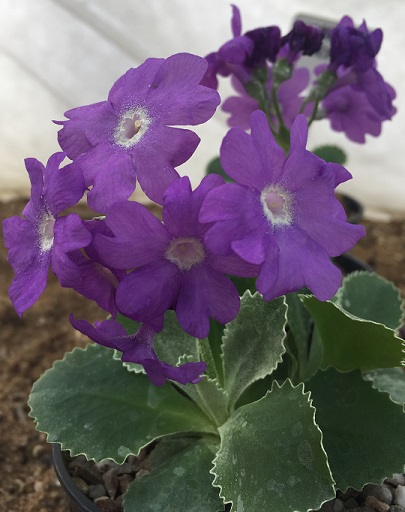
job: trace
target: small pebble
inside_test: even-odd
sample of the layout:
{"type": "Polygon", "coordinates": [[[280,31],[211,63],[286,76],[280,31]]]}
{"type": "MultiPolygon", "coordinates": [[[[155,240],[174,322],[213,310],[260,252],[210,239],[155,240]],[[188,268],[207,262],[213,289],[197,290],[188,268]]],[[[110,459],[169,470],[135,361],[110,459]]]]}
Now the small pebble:
{"type": "Polygon", "coordinates": [[[343,501],[341,499],[337,498],[336,498],[333,503],[333,512],[342,512],[345,510],[345,506],[343,501]]]}
{"type": "Polygon", "coordinates": [[[386,479],[386,483],[387,482],[395,487],[396,487],[399,485],[405,485],[405,475],[401,473],[396,473],[391,477],[386,479]]]}
{"type": "Polygon", "coordinates": [[[120,492],[123,494],[127,491],[128,486],[134,479],[131,475],[127,474],[121,475],[123,476],[118,477],[119,487],[120,492]]]}
{"type": "Polygon", "coordinates": [[[81,478],[77,477],[73,477],[72,479],[75,484],[83,493],[87,495],[89,491],[89,486],[86,481],[81,478]]]}
{"type": "Polygon", "coordinates": [[[34,492],[38,492],[38,493],[43,491],[44,487],[43,482],[39,481],[36,481],[34,484],[34,492]]]}
{"type": "Polygon", "coordinates": [[[405,507],[405,486],[401,485],[398,485],[395,491],[394,502],[395,505],[398,505],[402,507],[405,507]]]}
{"type": "Polygon", "coordinates": [[[103,497],[107,495],[107,492],[103,484],[97,484],[95,485],[90,485],[89,488],[88,495],[91,499],[95,500],[94,499],[103,497]]]}
{"type": "Polygon", "coordinates": [[[392,501],[392,494],[390,490],[385,486],[378,485],[374,484],[368,484],[363,487],[362,495],[365,497],[369,496],[373,496],[381,502],[391,505],[392,501]]]}
{"type": "Polygon", "coordinates": [[[350,509],[354,509],[359,507],[359,503],[353,498],[349,498],[349,499],[345,501],[345,508],[346,510],[350,509]]]}
{"type": "Polygon", "coordinates": [[[388,504],[380,501],[374,496],[367,496],[365,501],[365,505],[370,507],[377,512],[387,512],[391,506],[388,504]]]}
{"type": "Polygon", "coordinates": [[[391,505],[389,509],[389,512],[405,512],[405,508],[402,507],[398,505],[391,505]]]}
{"type": "Polygon", "coordinates": [[[104,473],[103,476],[102,476],[105,488],[106,488],[108,496],[113,499],[115,496],[117,492],[118,486],[118,481],[117,470],[113,468],[104,473]]]}
{"type": "Polygon", "coordinates": [[[42,456],[46,451],[45,445],[37,444],[32,448],[32,455],[34,458],[38,458],[42,456]]]}

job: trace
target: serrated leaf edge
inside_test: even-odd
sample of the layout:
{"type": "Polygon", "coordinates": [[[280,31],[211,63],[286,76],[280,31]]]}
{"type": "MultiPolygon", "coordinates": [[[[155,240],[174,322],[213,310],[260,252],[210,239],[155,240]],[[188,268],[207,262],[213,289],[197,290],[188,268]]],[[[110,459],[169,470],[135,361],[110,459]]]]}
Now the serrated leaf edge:
{"type": "MultiPolygon", "coordinates": [[[[344,310],[344,309],[341,303],[341,299],[343,294],[345,284],[350,281],[354,279],[360,275],[365,275],[372,276],[383,282],[388,285],[396,292],[398,300],[401,313],[398,323],[401,327],[405,320],[405,300],[402,298],[400,289],[391,281],[388,279],[375,272],[366,271],[362,270],[359,270],[352,272],[343,278],[341,286],[335,296],[336,300],[335,304],[344,310]]],[[[394,331],[398,334],[399,328],[394,331]]]]}
{"type": "MultiPolygon", "coordinates": [[[[331,303],[335,307],[347,317],[351,319],[360,323],[366,323],[381,326],[384,330],[388,331],[393,334],[395,340],[400,341],[402,346],[402,350],[401,350],[405,358],[405,341],[397,335],[396,331],[392,329],[381,323],[370,320],[368,320],[358,317],[343,309],[340,305],[336,303],[331,300],[327,300],[326,303],[331,303]]],[[[305,304],[304,298],[313,298],[315,295],[307,294],[300,294],[299,297],[301,301],[305,304]]],[[[401,365],[405,367],[405,359],[401,360],[401,365]]]]}
{"type": "MultiPolygon", "coordinates": [[[[126,455],[124,460],[121,462],[111,457],[106,457],[97,461],[94,457],[89,457],[85,452],[81,451],[75,452],[73,448],[70,448],[60,441],[55,441],[49,440],[50,433],[45,430],[40,430],[39,425],[38,418],[32,414],[33,410],[30,404],[31,390],[27,404],[29,408],[28,416],[33,419],[36,431],[46,434],[46,442],[50,444],[59,444],[62,451],[68,451],[71,457],[76,457],[83,454],[87,460],[98,463],[104,460],[111,460],[118,464],[122,464],[129,455],[139,456],[140,453],[145,447],[158,440],[168,436],[174,436],[179,435],[180,432],[176,432],[158,436],[149,440],[139,448],[137,453],[131,451],[126,455]]],[[[70,351],[65,353],[63,358],[53,362],[52,366],[45,371],[34,384],[44,376],[53,370],[62,363],[69,364],[65,359],[75,352],[87,352],[89,348],[100,346],[94,343],[88,343],[85,348],[79,347],[75,347],[70,351]]],[[[180,434],[186,434],[194,436],[201,436],[201,437],[209,435],[209,433],[201,431],[202,432],[194,431],[185,431],[180,434]]],[[[112,360],[118,362],[118,361],[111,358],[112,360]]],[[[214,433],[210,434],[215,436],[214,433]]]]}
{"type": "MultiPolygon", "coordinates": [[[[272,386],[270,390],[267,391],[266,395],[257,401],[258,402],[265,399],[273,390],[276,386],[279,390],[288,383],[292,386],[290,387],[294,389],[301,387],[302,396],[307,397],[307,402],[313,413],[312,419],[314,425],[320,434],[320,446],[325,458],[326,465],[331,479],[334,490],[336,490],[335,486],[336,484],[331,471],[327,454],[323,444],[323,433],[316,421],[316,409],[313,405],[313,402],[310,391],[304,391],[305,387],[303,381],[295,386],[290,379],[286,379],[281,385],[276,380],[272,382],[272,386]]],[[[213,486],[219,488],[219,496],[225,504],[231,504],[231,512],[235,512],[233,508],[235,504],[234,504],[233,500],[226,501],[226,496],[224,495],[222,486],[217,481],[219,476],[216,472],[218,456],[222,447],[222,436],[219,449],[215,457],[212,462],[213,466],[209,472],[215,477],[212,483],[213,486]]],[[[323,503],[328,502],[330,497],[319,504],[319,509],[323,503]]],[[[238,411],[249,405],[248,404],[238,409],[238,411]]],[[[314,509],[307,509],[307,512],[309,512],[314,509]]]]}
{"type": "MultiPolygon", "coordinates": [[[[286,327],[288,322],[287,314],[288,312],[288,305],[285,294],[279,298],[283,297],[283,305],[286,306],[284,317],[285,322],[283,328],[284,336],[281,342],[282,347],[284,350],[277,361],[275,362],[275,366],[269,372],[262,376],[256,379],[248,384],[250,385],[272,374],[277,368],[279,364],[283,362],[283,357],[287,350],[285,344],[285,342],[287,335],[286,327]]],[[[225,326],[221,340],[221,353],[222,369],[224,377],[224,390],[229,397],[229,393],[225,389],[225,379],[224,354],[223,350],[224,344],[224,339],[227,335],[229,322],[225,326]]],[[[262,293],[256,291],[253,295],[249,289],[244,292],[244,295],[240,297],[241,301],[247,294],[250,298],[254,298],[257,296],[263,297],[262,293]]],[[[234,406],[241,395],[235,399],[231,407],[235,407],[234,406]]],[[[228,402],[229,405],[229,399],[228,402]]]]}

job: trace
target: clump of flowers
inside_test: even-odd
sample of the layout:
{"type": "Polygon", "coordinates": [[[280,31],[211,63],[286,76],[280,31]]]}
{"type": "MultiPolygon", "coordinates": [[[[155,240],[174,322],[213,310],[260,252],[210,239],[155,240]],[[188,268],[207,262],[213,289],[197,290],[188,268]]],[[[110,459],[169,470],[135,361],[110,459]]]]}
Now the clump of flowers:
{"type": "Polygon", "coordinates": [[[38,429],[73,455],[82,454],[97,461],[110,458],[119,463],[153,443],[150,474],[129,484],[123,510],[161,510],[164,502],[174,511],[275,510],[281,512],[314,509],[335,495],[336,490],[381,481],[389,472],[401,470],[405,454],[384,435],[388,423],[398,440],[404,440],[404,419],[392,381],[402,361],[402,341],[397,334],[403,320],[402,302],[396,287],[372,273],[358,272],[343,279],[338,258],[365,235],[364,227],[347,222],[345,210],[334,193],[339,184],[352,178],[348,170],[331,158],[322,158],[306,148],[309,125],[327,116],[333,129],[344,131],[351,140],[364,143],[366,134],[378,135],[383,121],[393,117],[395,91],[380,77],[375,58],[382,42],[381,30],[369,31],[364,21],[359,28],[346,16],[328,33],[298,20],[286,36],[275,26],[254,29],[242,35],[240,12],[233,6],[232,39],[205,58],[181,52],[166,59],[147,59],[142,65],[126,72],[113,86],[106,101],[69,110],[57,136],[63,151],[51,156],[46,167],[33,158],[25,160],[32,186],[31,199],[20,216],[3,221],[4,239],[15,274],[9,294],[19,316],[32,306],[45,289],[49,266],[62,284],[95,301],[105,312],[95,324],[70,316],[71,325],[95,342],[67,354],[34,385],[29,404],[38,429]],[[188,177],[179,177],[176,168],[191,157],[200,140],[193,131],[178,127],[207,123],[221,102],[217,89],[219,76],[231,78],[238,96],[225,99],[221,105],[230,115],[231,128],[220,146],[219,174],[208,172],[194,191],[188,177]],[[317,54],[326,36],[331,42],[330,61],[315,67],[315,73],[301,65],[300,58],[317,54]],[[161,205],[161,218],[154,215],[145,205],[129,200],[137,181],[149,199],[161,205]],[[89,221],[66,211],[84,197],[96,216],[89,221]],[[384,421],[366,419],[379,407],[384,421]],[[380,463],[362,465],[371,451],[380,463]],[[358,433],[368,432],[351,441],[351,427],[358,433]]]}

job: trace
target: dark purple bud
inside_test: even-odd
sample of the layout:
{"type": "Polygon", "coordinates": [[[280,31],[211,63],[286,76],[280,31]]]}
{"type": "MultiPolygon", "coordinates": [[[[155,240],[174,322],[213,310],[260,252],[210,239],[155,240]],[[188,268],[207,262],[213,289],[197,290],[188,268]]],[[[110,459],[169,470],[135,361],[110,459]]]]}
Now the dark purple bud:
{"type": "Polygon", "coordinates": [[[281,39],[282,45],[288,44],[293,57],[294,58],[298,53],[302,53],[304,55],[312,55],[320,50],[324,36],[324,32],[320,28],[305,24],[302,20],[297,20],[294,24],[293,28],[289,33],[281,39]]]}
{"type": "Polygon", "coordinates": [[[253,50],[245,62],[246,65],[251,68],[265,64],[266,60],[275,61],[280,48],[281,40],[280,28],[276,26],[271,26],[269,27],[259,28],[246,33],[245,36],[254,42],[253,50]]]}
{"type": "Polygon", "coordinates": [[[343,66],[347,68],[352,66],[357,71],[361,73],[366,71],[374,66],[374,60],[380,48],[382,40],[382,32],[379,28],[370,33],[364,21],[358,29],[354,27],[352,20],[345,16],[331,32],[330,36],[331,42],[331,47],[330,58],[332,67],[336,68],[339,66],[343,66]]]}

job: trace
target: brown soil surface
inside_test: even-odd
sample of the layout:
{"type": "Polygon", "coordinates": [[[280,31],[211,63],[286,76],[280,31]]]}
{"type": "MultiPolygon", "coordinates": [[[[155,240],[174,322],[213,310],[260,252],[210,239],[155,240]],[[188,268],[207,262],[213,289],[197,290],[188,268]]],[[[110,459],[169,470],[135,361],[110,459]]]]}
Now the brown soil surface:
{"type": "MultiPolygon", "coordinates": [[[[68,315],[73,311],[77,317],[92,321],[103,316],[99,308],[71,290],[60,288],[54,276],[50,275],[48,288],[35,306],[25,313],[22,320],[16,315],[7,296],[7,290],[12,278],[12,269],[8,266],[6,253],[1,240],[0,249],[0,464],[0,512],[67,512],[64,494],[58,483],[51,464],[50,448],[45,441],[45,436],[37,432],[32,421],[28,416],[27,399],[32,383],[57,359],[62,358],[64,353],[76,346],[84,346],[87,340],[70,326],[68,315]]],[[[367,262],[378,272],[395,282],[405,297],[405,221],[395,221],[388,223],[366,221],[365,225],[368,233],[352,253],[367,262]]],[[[27,200],[20,200],[7,203],[0,203],[0,220],[15,215],[20,215],[27,200]]]]}

